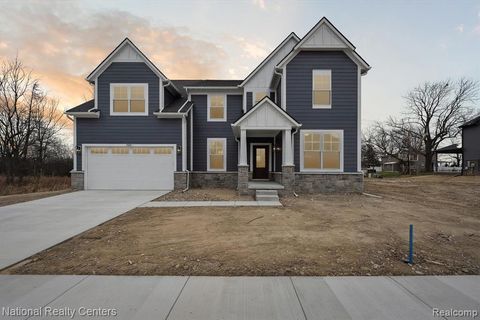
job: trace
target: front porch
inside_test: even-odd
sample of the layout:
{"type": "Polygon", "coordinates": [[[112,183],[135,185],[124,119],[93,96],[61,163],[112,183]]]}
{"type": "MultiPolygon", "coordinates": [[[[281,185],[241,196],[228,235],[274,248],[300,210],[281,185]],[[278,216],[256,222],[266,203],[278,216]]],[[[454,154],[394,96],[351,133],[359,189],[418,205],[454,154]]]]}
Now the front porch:
{"type": "Polygon", "coordinates": [[[252,180],[248,182],[248,189],[251,190],[284,190],[285,188],[282,184],[274,181],[258,181],[252,180]]]}
{"type": "Polygon", "coordinates": [[[301,125],[292,118],[282,109],[274,104],[267,96],[232,125],[233,132],[239,142],[238,165],[238,191],[242,194],[249,193],[249,190],[256,189],[260,187],[273,187],[281,189],[289,190],[293,189],[295,179],[294,174],[293,151],[292,134],[297,131],[301,125]]]}

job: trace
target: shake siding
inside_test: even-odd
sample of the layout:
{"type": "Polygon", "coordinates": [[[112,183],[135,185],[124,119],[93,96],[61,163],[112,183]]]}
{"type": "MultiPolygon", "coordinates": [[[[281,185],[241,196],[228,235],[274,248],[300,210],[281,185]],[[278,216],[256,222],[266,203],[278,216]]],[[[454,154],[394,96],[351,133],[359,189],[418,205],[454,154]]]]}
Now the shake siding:
{"type": "Polygon", "coordinates": [[[207,171],[207,138],[227,138],[227,171],[237,171],[238,159],[238,145],[234,137],[231,126],[242,114],[242,95],[227,95],[227,121],[223,122],[207,122],[207,95],[192,95],[191,98],[194,104],[193,111],[194,126],[193,130],[193,171],[207,171]]]}
{"type": "MultiPolygon", "coordinates": [[[[357,172],[357,66],[341,51],[325,51],[321,52],[309,51],[302,51],[287,65],[286,102],[286,111],[302,125],[301,129],[344,129],[344,172],[357,172]],[[332,69],[332,109],[312,109],[312,69],[332,69]]],[[[300,171],[300,132],[294,135],[294,160],[296,171],[300,171]]]]}
{"type": "MultiPolygon", "coordinates": [[[[77,145],[81,145],[85,143],[104,144],[174,144],[181,145],[182,139],[181,119],[158,119],[153,113],[159,110],[159,78],[143,63],[112,63],[100,76],[98,80],[98,107],[100,111],[100,119],[93,119],[77,118],[77,145]],[[110,116],[110,83],[149,83],[148,93],[149,111],[149,116],[110,116]]],[[[78,171],[82,168],[82,158],[81,154],[77,154],[77,161],[78,171]]],[[[181,170],[181,155],[177,155],[177,170],[181,170]]]]}

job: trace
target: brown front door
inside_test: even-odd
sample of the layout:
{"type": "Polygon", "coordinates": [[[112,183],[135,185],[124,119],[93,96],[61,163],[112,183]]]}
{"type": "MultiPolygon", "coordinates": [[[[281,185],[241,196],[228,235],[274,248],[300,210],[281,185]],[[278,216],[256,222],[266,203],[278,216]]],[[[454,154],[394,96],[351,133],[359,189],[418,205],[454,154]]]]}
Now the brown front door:
{"type": "Polygon", "coordinates": [[[268,167],[269,161],[269,146],[253,146],[253,171],[252,175],[253,179],[268,179],[269,177],[268,167]]]}

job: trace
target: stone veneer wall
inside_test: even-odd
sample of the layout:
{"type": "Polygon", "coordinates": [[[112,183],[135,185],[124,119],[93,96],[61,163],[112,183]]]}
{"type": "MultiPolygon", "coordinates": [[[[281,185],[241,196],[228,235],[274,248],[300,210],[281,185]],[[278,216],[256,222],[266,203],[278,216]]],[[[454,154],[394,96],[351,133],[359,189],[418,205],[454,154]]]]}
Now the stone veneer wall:
{"type": "Polygon", "coordinates": [[[333,173],[329,174],[321,173],[317,174],[303,173],[296,172],[295,175],[295,191],[299,193],[359,193],[363,192],[363,173],[333,173]]]}
{"type": "Polygon", "coordinates": [[[84,172],[82,171],[72,171],[70,172],[71,178],[71,187],[76,190],[83,190],[84,188],[84,172]]]}
{"type": "Polygon", "coordinates": [[[195,188],[229,188],[236,189],[237,185],[238,173],[236,172],[190,172],[190,187],[195,188]]]}
{"type": "Polygon", "coordinates": [[[174,190],[182,190],[186,188],[187,186],[187,173],[185,172],[179,171],[181,172],[174,172],[174,190]]]}
{"type": "Polygon", "coordinates": [[[249,192],[248,188],[249,172],[248,173],[249,168],[248,166],[240,165],[238,165],[237,180],[237,189],[240,194],[248,194],[249,192]]]}

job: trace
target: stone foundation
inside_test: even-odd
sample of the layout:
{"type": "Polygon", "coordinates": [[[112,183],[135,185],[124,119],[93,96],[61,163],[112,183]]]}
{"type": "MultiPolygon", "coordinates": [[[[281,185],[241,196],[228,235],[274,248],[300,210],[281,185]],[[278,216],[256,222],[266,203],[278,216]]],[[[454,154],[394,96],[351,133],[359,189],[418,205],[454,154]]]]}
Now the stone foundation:
{"type": "Polygon", "coordinates": [[[363,174],[361,173],[308,173],[297,173],[295,175],[295,191],[299,193],[359,193],[363,192],[363,174]]]}
{"type": "Polygon", "coordinates": [[[249,171],[248,173],[249,167],[247,166],[239,165],[238,168],[237,187],[239,193],[243,195],[245,195],[249,193],[248,187],[249,175],[249,171]]]}
{"type": "Polygon", "coordinates": [[[179,171],[181,172],[174,172],[174,190],[182,190],[186,188],[187,188],[187,172],[179,171]]]}
{"type": "Polygon", "coordinates": [[[285,189],[283,190],[288,191],[293,191],[293,190],[295,186],[295,167],[293,166],[282,166],[281,184],[283,185],[285,189]]]}
{"type": "Polygon", "coordinates": [[[238,180],[237,172],[190,172],[190,187],[195,188],[226,188],[237,189],[237,178],[238,180]]]}
{"type": "Polygon", "coordinates": [[[83,190],[84,188],[84,172],[82,171],[73,171],[73,169],[70,173],[71,177],[71,185],[72,189],[77,190],[83,190]]]}

